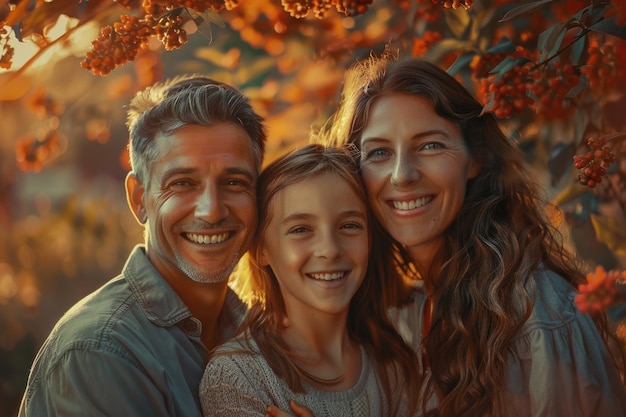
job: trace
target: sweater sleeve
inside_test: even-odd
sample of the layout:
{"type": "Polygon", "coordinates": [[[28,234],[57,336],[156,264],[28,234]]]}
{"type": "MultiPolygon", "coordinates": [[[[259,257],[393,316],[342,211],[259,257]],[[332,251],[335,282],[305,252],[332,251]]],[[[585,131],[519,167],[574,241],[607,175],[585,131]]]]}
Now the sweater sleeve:
{"type": "Polygon", "coordinates": [[[231,353],[227,354],[217,354],[210,359],[200,383],[199,394],[204,417],[229,417],[264,416],[268,405],[273,403],[264,387],[263,380],[268,377],[259,364],[260,357],[253,354],[241,353],[231,353]]]}

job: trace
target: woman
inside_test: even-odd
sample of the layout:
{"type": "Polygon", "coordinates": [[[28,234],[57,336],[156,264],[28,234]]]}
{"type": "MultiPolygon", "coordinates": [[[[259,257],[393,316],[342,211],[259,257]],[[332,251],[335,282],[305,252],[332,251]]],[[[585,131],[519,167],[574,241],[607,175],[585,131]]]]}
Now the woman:
{"type": "Polygon", "coordinates": [[[355,162],[350,154],[340,149],[326,149],[320,145],[309,145],[286,155],[270,164],[260,175],[258,189],[259,226],[255,242],[249,252],[249,270],[240,274],[250,279],[251,306],[238,337],[228,342],[211,355],[200,385],[200,398],[205,416],[264,416],[268,405],[286,409],[293,398],[319,416],[409,416],[416,407],[416,401],[409,398],[419,385],[414,352],[396,331],[388,317],[385,292],[399,281],[388,283],[383,279],[375,254],[381,250],[370,226],[372,216],[367,207],[367,197],[355,162]]]}
{"type": "Polygon", "coordinates": [[[389,251],[401,260],[387,271],[392,275],[400,265],[406,277],[415,277],[421,284],[408,297],[405,290],[394,293],[391,301],[400,307],[398,325],[421,356],[419,366],[426,379],[419,393],[423,412],[437,408],[440,416],[625,416],[626,396],[616,365],[623,372],[624,358],[609,331],[606,316],[598,313],[592,318],[575,309],[573,298],[584,277],[564,249],[554,226],[550,223],[538,189],[524,165],[522,152],[503,134],[492,114],[483,114],[482,106],[461,84],[439,67],[417,58],[398,62],[389,52],[380,58],[372,57],[357,63],[347,74],[340,108],[334,117],[332,128],[321,137],[329,145],[353,144],[359,150],[361,170],[373,213],[394,242],[389,251]]]}

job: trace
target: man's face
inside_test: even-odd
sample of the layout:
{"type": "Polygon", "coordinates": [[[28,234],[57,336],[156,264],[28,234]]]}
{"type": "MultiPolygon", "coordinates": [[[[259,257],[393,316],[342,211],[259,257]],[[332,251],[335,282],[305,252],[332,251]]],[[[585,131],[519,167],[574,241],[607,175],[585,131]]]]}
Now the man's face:
{"type": "Polygon", "coordinates": [[[256,196],[256,183],[258,175],[251,139],[244,129],[234,124],[223,123],[212,126],[190,125],[179,128],[169,136],[159,134],[155,139],[157,155],[150,168],[147,188],[130,175],[127,186],[131,205],[137,217],[147,227],[147,257],[169,283],[188,279],[202,283],[219,283],[227,279],[240,258],[250,245],[257,223],[256,196]]]}

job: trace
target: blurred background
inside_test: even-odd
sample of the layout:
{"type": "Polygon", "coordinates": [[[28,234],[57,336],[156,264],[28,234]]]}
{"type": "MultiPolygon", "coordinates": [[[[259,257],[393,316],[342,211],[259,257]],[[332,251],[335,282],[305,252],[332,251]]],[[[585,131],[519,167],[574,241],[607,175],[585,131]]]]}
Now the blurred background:
{"type": "Polygon", "coordinates": [[[266,162],[296,146],[308,143],[310,134],[322,125],[337,105],[344,70],[357,59],[391,46],[404,55],[421,56],[446,68],[468,86],[500,120],[507,134],[525,150],[527,159],[546,188],[546,196],[564,211],[561,227],[566,240],[592,272],[598,264],[609,270],[626,268],[626,165],[624,139],[626,128],[626,3],[618,0],[525,1],[487,0],[281,0],[143,0],[0,0],[0,417],[15,417],[34,355],[58,318],[75,302],[117,274],[132,247],[144,238],[126,203],[122,182],[129,168],[124,107],[136,91],[157,81],[182,73],[201,73],[235,85],[251,98],[254,106],[266,119],[270,138],[266,162]]]}

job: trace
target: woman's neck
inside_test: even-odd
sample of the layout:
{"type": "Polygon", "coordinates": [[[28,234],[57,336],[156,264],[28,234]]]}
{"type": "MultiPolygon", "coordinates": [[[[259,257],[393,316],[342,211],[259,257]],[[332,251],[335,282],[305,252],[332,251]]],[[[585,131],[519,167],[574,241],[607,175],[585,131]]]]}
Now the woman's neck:
{"type": "Polygon", "coordinates": [[[424,282],[427,294],[431,294],[442,262],[442,253],[443,242],[439,243],[439,244],[426,247],[408,247],[406,248],[411,259],[421,278],[424,282]]]}

